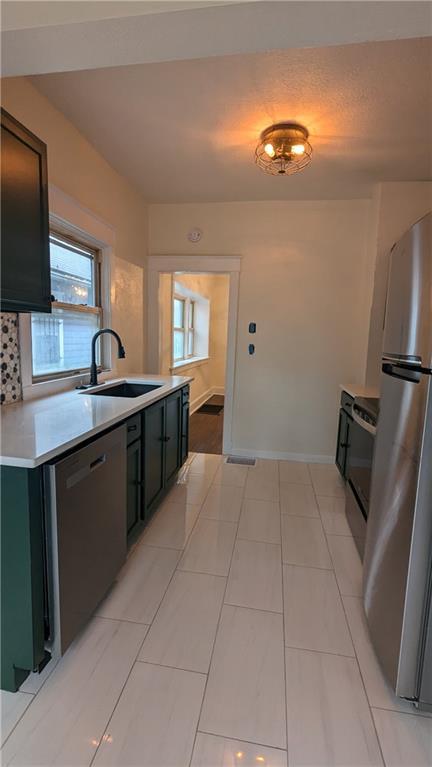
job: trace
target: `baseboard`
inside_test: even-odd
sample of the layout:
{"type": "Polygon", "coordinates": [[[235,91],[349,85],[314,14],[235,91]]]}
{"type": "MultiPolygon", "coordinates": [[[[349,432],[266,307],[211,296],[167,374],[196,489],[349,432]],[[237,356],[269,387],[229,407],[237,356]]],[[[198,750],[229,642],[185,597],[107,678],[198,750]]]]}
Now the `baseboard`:
{"type": "Polygon", "coordinates": [[[190,406],[190,416],[203,404],[213,395],[213,391],[210,387],[208,390],[198,397],[191,401],[190,406]]]}
{"type": "Polygon", "coordinates": [[[211,387],[205,392],[190,403],[190,415],[197,411],[210,397],[216,394],[224,395],[224,387],[211,387]]]}
{"type": "Polygon", "coordinates": [[[231,447],[229,454],[236,456],[254,457],[259,458],[279,460],[287,460],[301,462],[330,464],[334,462],[334,455],[306,454],[294,453],[288,452],[255,450],[243,449],[231,447]]]}

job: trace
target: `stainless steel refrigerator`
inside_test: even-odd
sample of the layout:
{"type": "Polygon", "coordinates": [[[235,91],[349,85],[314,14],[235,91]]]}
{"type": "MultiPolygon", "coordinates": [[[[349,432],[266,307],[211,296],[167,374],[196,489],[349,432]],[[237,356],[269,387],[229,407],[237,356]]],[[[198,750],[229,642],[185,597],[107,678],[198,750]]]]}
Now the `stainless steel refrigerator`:
{"type": "Polygon", "coordinates": [[[364,604],[372,640],[383,670],[398,696],[415,701],[420,707],[432,709],[432,609],[431,604],[432,582],[432,212],[415,224],[391,250],[384,332],[380,409],[374,456],[370,508],[367,526],[364,564],[364,604]]]}

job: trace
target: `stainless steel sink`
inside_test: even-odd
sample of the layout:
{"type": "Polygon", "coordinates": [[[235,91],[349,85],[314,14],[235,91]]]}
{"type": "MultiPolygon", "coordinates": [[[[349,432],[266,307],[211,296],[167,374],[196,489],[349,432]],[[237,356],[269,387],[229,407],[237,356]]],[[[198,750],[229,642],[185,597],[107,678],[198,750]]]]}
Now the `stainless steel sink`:
{"type": "Polygon", "coordinates": [[[104,388],[102,387],[94,391],[86,391],[86,394],[97,396],[132,398],[141,396],[161,387],[164,384],[147,384],[123,382],[122,383],[104,388]]]}

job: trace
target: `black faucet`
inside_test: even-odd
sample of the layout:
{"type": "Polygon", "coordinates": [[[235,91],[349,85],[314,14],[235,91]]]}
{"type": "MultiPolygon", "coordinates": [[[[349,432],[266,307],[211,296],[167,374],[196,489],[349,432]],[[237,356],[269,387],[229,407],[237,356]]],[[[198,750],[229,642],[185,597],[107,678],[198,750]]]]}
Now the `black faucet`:
{"type": "Polygon", "coordinates": [[[95,333],[91,342],[91,355],[90,378],[89,384],[76,387],[80,389],[89,388],[98,384],[96,358],[96,342],[99,337],[104,334],[110,334],[116,339],[118,346],[118,358],[121,359],[126,357],[125,350],[120,337],[115,331],[109,328],[103,328],[95,333]]]}

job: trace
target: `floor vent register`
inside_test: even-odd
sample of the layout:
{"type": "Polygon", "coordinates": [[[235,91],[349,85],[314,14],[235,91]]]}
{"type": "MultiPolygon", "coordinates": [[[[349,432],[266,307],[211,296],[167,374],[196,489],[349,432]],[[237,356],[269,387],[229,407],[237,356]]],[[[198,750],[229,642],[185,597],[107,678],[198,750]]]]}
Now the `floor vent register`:
{"type": "Polygon", "coordinates": [[[234,456],[228,456],[226,463],[231,464],[250,466],[255,466],[256,462],[255,458],[242,457],[234,456]]]}

